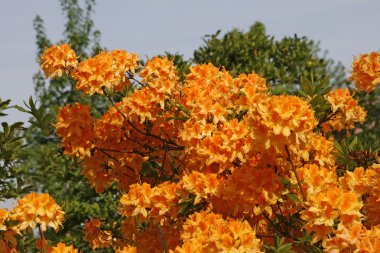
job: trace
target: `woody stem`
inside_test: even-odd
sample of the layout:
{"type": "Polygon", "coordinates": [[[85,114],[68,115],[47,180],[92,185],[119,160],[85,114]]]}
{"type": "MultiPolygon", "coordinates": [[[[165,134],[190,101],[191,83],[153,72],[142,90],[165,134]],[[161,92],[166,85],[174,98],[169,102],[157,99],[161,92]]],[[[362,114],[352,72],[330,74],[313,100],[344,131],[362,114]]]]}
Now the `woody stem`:
{"type": "Polygon", "coordinates": [[[300,180],[296,171],[296,169],[292,161],[289,149],[287,145],[285,145],[285,149],[287,154],[289,163],[291,164],[292,170],[295,175],[300,191],[303,197],[303,199],[306,203],[307,199],[306,195],[302,188],[300,180]]]}
{"type": "Polygon", "coordinates": [[[42,246],[43,252],[45,253],[47,252],[45,246],[45,240],[43,232],[41,228],[41,226],[42,225],[38,224],[38,227],[40,235],[42,246]]]}

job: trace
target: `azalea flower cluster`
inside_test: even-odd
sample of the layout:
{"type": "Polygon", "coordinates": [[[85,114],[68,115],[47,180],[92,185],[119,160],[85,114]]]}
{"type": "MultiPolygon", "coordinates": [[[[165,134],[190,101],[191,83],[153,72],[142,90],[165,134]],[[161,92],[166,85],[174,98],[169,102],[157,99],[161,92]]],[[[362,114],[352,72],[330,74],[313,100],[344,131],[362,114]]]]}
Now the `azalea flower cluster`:
{"type": "Polygon", "coordinates": [[[331,119],[323,123],[323,128],[325,132],[330,132],[328,131],[335,130],[340,131],[346,129],[351,129],[355,127],[354,124],[356,122],[364,123],[367,114],[363,107],[359,106],[357,100],[353,98],[348,89],[338,88],[328,93],[325,97],[329,103],[331,108],[332,114],[331,119]]]}
{"type": "Polygon", "coordinates": [[[78,253],[79,251],[72,245],[67,246],[67,245],[61,242],[60,242],[55,246],[50,246],[46,243],[45,242],[41,242],[40,245],[38,245],[40,252],[53,253],[78,253]],[[44,245],[41,244],[44,243],[44,245]]]}
{"type": "Polygon", "coordinates": [[[188,218],[183,226],[183,232],[181,236],[183,241],[183,245],[170,252],[178,253],[201,252],[227,252],[231,251],[236,252],[246,252],[259,253],[263,251],[259,250],[261,241],[255,237],[255,233],[247,221],[240,222],[232,219],[225,220],[221,215],[205,211],[203,212],[196,213],[188,217],[188,218]]]}
{"type": "Polygon", "coordinates": [[[76,67],[78,63],[76,54],[74,50],[70,48],[70,46],[66,44],[61,45],[54,45],[46,49],[41,57],[41,67],[47,77],[62,76],[63,73],[69,73],[72,68],[76,67]]]}
{"type": "MultiPolygon", "coordinates": [[[[263,78],[255,73],[232,76],[227,70],[208,64],[192,66],[182,82],[173,63],[167,57],[155,57],[142,64],[135,54],[120,50],[104,52],[76,64],[66,63],[67,57],[54,52],[67,44],[47,49],[41,59],[41,65],[47,76],[59,75],[64,72],[75,80],[77,89],[88,95],[103,94],[108,100],[111,107],[99,118],[92,117],[90,106],[77,103],[60,108],[55,129],[65,153],[82,162],[84,175],[97,192],[101,193],[114,182],[121,192],[118,209],[122,221],[110,229],[102,229],[100,220],[95,217],[85,225],[85,238],[93,249],[112,247],[116,252],[263,252],[263,244],[274,244],[269,240],[262,239],[281,234],[294,241],[302,229],[312,236],[312,244],[320,243],[328,253],[342,248],[356,252],[375,252],[379,247],[380,187],[378,164],[368,168],[358,168],[339,177],[335,167],[333,137],[329,137],[331,132],[351,129],[356,124],[365,122],[366,113],[349,90],[336,89],[324,96],[330,107],[330,116],[320,125],[308,100],[292,95],[273,95],[263,78]],[[301,225],[286,227],[283,220],[296,218],[301,225]],[[132,90],[121,97],[114,95],[128,87],[132,90]]],[[[364,74],[358,74],[365,67],[354,67],[352,79],[359,83],[358,90],[365,86],[364,74]]],[[[307,251],[309,246],[300,245],[294,250],[307,251]]]]}
{"type": "Polygon", "coordinates": [[[298,170],[298,175],[303,182],[302,186],[307,194],[306,209],[301,211],[301,219],[307,221],[303,228],[310,233],[313,232],[313,243],[317,242],[321,240],[327,252],[341,252],[336,250],[356,252],[375,252],[380,249],[379,224],[380,226],[379,191],[378,193],[379,184],[378,180],[380,171],[380,166],[377,164],[366,169],[359,167],[352,172],[348,171],[343,177],[338,178],[335,170],[312,165],[303,167],[298,170]],[[331,234],[336,235],[331,238],[331,234]]]}
{"type": "Polygon", "coordinates": [[[138,59],[135,54],[130,54],[122,50],[115,50],[111,52],[103,52],[94,57],[81,62],[75,69],[73,73],[73,77],[76,81],[76,86],[78,90],[82,90],[91,95],[95,93],[103,94],[103,88],[113,91],[122,91],[129,83],[128,79],[126,79],[124,73],[128,71],[134,73],[137,66],[138,59]]]}
{"type": "Polygon", "coordinates": [[[86,223],[85,226],[85,236],[84,238],[89,244],[92,249],[103,248],[107,248],[111,246],[112,242],[112,236],[110,231],[101,229],[101,221],[98,219],[92,219],[86,223]]]}
{"type": "Polygon", "coordinates": [[[361,54],[357,59],[356,56],[352,65],[352,70],[350,78],[356,85],[359,91],[360,90],[366,91],[368,93],[372,92],[376,86],[380,84],[380,54],[377,52],[373,52],[369,54],[361,54]]]}
{"type": "Polygon", "coordinates": [[[34,229],[38,228],[41,236],[40,242],[44,245],[45,251],[50,253],[61,252],[74,253],[79,252],[72,246],[67,246],[60,242],[56,247],[50,247],[45,240],[42,233],[47,230],[48,226],[57,231],[61,227],[64,220],[64,213],[59,206],[49,194],[45,193],[39,194],[33,192],[18,200],[18,205],[9,211],[6,209],[0,209],[0,252],[17,252],[17,236],[21,236],[23,232],[29,229],[34,229]]]}

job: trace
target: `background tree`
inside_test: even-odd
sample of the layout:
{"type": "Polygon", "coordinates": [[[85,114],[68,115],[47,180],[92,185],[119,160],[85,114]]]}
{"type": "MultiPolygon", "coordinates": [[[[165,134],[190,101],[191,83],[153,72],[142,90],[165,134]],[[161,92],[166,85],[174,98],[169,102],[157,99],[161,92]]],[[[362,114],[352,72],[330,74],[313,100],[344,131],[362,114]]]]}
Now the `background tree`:
{"type": "Polygon", "coordinates": [[[326,58],[325,52],[323,56],[318,43],[304,36],[300,37],[296,35],[278,40],[273,36],[266,33],[265,25],[260,22],[256,22],[250,28],[248,32],[245,32],[235,29],[225,34],[220,38],[220,30],[214,34],[205,36],[203,45],[194,51],[193,63],[203,63],[210,62],[217,66],[223,66],[234,74],[239,73],[250,73],[253,71],[263,76],[271,85],[276,87],[277,92],[291,92],[299,88],[302,76],[309,77],[311,73],[318,79],[327,79],[330,84],[341,85],[345,83],[345,72],[344,68],[340,63],[335,64],[333,60],[326,58]]]}

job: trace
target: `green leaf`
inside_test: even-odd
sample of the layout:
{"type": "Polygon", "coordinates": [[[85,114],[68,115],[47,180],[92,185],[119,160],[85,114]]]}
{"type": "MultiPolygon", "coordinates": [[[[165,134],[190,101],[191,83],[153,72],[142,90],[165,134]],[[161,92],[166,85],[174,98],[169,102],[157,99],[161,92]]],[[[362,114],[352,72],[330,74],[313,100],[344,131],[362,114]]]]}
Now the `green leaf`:
{"type": "Polygon", "coordinates": [[[354,149],[357,144],[358,144],[358,139],[356,135],[350,143],[348,147],[350,149],[354,149]]]}
{"type": "Polygon", "coordinates": [[[335,150],[336,148],[339,152],[340,153],[344,153],[343,147],[340,145],[338,141],[334,140],[334,144],[335,150]]]}
{"type": "Polygon", "coordinates": [[[298,197],[298,196],[292,193],[290,193],[286,195],[288,196],[288,197],[296,203],[299,204],[297,203],[301,203],[301,201],[298,197]]]}
{"type": "Polygon", "coordinates": [[[22,107],[17,105],[16,105],[13,107],[20,111],[25,113],[29,113],[29,111],[22,107]]]}

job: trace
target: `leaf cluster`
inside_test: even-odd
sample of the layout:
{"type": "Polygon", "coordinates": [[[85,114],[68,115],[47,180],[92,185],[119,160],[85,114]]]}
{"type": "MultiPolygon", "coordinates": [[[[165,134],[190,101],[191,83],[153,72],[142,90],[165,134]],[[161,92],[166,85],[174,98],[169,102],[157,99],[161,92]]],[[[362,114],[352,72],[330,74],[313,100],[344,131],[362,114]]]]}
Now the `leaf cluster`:
{"type": "MultiPolygon", "coordinates": [[[[7,122],[1,122],[0,137],[0,201],[2,201],[22,195],[30,190],[30,186],[26,185],[23,178],[19,173],[19,164],[25,160],[20,154],[20,150],[24,149],[24,141],[22,136],[20,135],[25,129],[23,126],[24,122],[16,122],[12,124],[8,124],[7,122]]],[[[0,116],[5,116],[4,110],[11,108],[10,104],[10,100],[2,101],[0,98],[0,116]]]]}
{"type": "Polygon", "coordinates": [[[205,63],[210,62],[217,66],[223,66],[228,70],[235,74],[240,73],[250,73],[253,71],[263,76],[274,88],[274,93],[287,93],[296,90],[301,81],[301,77],[313,72],[318,79],[326,79],[330,84],[341,85],[345,82],[345,74],[343,66],[340,63],[336,64],[330,59],[326,58],[325,54],[321,54],[321,50],[318,43],[305,37],[299,37],[296,35],[278,40],[273,36],[266,34],[265,25],[259,22],[254,23],[247,33],[236,29],[226,33],[220,38],[221,31],[219,30],[214,34],[204,36],[204,45],[194,51],[193,63],[205,63]]]}

